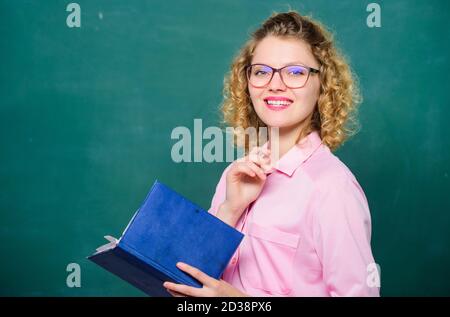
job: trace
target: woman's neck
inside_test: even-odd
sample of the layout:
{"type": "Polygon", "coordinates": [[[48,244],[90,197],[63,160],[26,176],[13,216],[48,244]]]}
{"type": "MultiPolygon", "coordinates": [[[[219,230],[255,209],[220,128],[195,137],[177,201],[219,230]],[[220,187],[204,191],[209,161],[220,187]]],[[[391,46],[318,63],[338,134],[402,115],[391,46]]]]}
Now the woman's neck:
{"type": "Polygon", "coordinates": [[[305,120],[299,124],[293,127],[278,128],[278,133],[272,134],[274,131],[269,127],[269,137],[271,150],[272,154],[277,154],[278,158],[280,158],[290,150],[296,143],[298,137],[301,131],[306,127],[309,122],[308,120],[305,120]],[[277,142],[278,144],[278,154],[276,151],[277,142]],[[278,137],[275,135],[278,134],[278,137]],[[278,139],[278,142],[275,140],[278,139]]]}
{"type": "Polygon", "coordinates": [[[280,158],[292,148],[295,144],[296,138],[297,138],[300,131],[296,129],[291,129],[293,130],[286,131],[282,129],[278,129],[278,142],[277,141],[274,133],[273,138],[271,136],[271,144],[270,142],[271,149],[273,153],[276,153],[276,149],[277,143],[278,143],[278,153],[277,153],[279,157],[280,158]]]}

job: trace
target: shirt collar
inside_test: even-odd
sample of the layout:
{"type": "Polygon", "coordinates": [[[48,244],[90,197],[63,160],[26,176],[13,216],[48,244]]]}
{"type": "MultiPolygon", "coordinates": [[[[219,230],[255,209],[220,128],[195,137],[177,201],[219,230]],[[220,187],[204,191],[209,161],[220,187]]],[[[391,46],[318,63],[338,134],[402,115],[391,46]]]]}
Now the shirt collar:
{"type": "MultiPolygon", "coordinates": [[[[313,154],[319,147],[323,143],[317,131],[314,131],[309,134],[302,140],[296,144],[287,152],[275,163],[273,167],[277,170],[291,177],[295,170],[313,154]]],[[[269,142],[267,142],[261,147],[267,148],[269,142]]]]}

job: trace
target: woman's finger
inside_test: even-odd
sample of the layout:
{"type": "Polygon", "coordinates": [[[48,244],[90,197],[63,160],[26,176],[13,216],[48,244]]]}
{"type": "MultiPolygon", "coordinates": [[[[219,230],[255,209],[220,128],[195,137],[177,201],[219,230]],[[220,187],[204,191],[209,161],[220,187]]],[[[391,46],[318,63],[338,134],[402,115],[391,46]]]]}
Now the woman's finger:
{"type": "Polygon", "coordinates": [[[245,161],[247,162],[238,163],[240,164],[237,168],[236,172],[238,173],[242,173],[246,174],[252,178],[257,177],[263,180],[265,180],[266,177],[263,169],[256,164],[250,161],[245,161]]]}
{"type": "Polygon", "coordinates": [[[250,155],[248,160],[246,161],[251,162],[252,162],[258,165],[259,166],[261,166],[269,164],[270,160],[271,159],[255,155],[250,155]]]}
{"type": "Polygon", "coordinates": [[[252,149],[253,150],[249,152],[249,155],[254,155],[262,157],[268,157],[270,154],[271,150],[268,148],[258,147],[256,147],[252,149]]]}
{"type": "Polygon", "coordinates": [[[182,262],[180,262],[176,264],[178,268],[183,271],[190,275],[204,285],[207,286],[211,285],[215,280],[215,279],[209,276],[200,270],[194,267],[182,262]]]}
{"type": "Polygon", "coordinates": [[[247,161],[251,161],[262,167],[270,165],[271,158],[270,157],[270,153],[267,149],[257,148],[248,155],[247,160],[247,161]]]}
{"type": "Polygon", "coordinates": [[[265,180],[266,178],[266,176],[263,169],[260,166],[253,162],[250,161],[246,163],[248,167],[250,167],[258,176],[261,180],[265,180]]]}
{"type": "Polygon", "coordinates": [[[233,171],[234,174],[245,174],[251,177],[255,177],[256,175],[256,173],[244,162],[238,162],[237,164],[236,162],[235,168],[233,171]]]}
{"type": "Polygon", "coordinates": [[[168,293],[169,293],[174,297],[187,297],[187,296],[180,293],[175,292],[168,289],[166,289],[168,293]]]}
{"type": "Polygon", "coordinates": [[[247,159],[253,162],[260,167],[261,167],[264,173],[267,174],[271,171],[273,167],[272,162],[271,153],[270,155],[270,150],[265,148],[255,148],[250,154],[247,159]]]}
{"type": "Polygon", "coordinates": [[[166,282],[162,285],[169,291],[170,291],[183,295],[188,296],[199,297],[200,295],[201,288],[197,288],[181,284],[177,284],[170,282],[166,282]]]}

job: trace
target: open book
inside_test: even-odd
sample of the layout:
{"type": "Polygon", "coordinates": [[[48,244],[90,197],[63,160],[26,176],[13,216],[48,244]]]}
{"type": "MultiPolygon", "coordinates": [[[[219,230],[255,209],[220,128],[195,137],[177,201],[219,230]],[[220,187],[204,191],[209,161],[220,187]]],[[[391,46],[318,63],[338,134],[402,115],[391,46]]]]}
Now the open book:
{"type": "Polygon", "coordinates": [[[166,280],[197,287],[202,286],[199,282],[176,267],[176,262],[184,262],[197,268],[214,278],[219,279],[243,238],[243,234],[156,180],[142,205],[134,215],[120,239],[105,235],[109,243],[98,248],[96,253],[87,258],[151,296],[171,296],[162,285],[166,280]]]}

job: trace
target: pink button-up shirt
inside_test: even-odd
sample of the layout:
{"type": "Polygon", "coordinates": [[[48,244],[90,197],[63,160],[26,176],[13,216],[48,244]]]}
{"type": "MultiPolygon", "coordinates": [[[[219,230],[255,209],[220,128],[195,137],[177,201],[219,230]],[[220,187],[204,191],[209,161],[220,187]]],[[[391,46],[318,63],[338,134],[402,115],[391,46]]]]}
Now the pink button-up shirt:
{"type": "MultiPolygon", "coordinates": [[[[321,141],[318,132],[312,132],[302,144],[294,146],[276,163],[274,171],[269,175],[259,197],[246,210],[236,225],[237,229],[245,234],[243,241],[226,268],[222,278],[235,287],[252,296],[379,296],[379,288],[371,286],[368,282],[368,266],[374,263],[370,245],[371,227],[370,212],[364,192],[351,172],[321,141]]],[[[226,186],[226,174],[231,164],[224,171],[216,188],[209,212],[215,215],[219,206],[225,200],[226,186]]]]}

